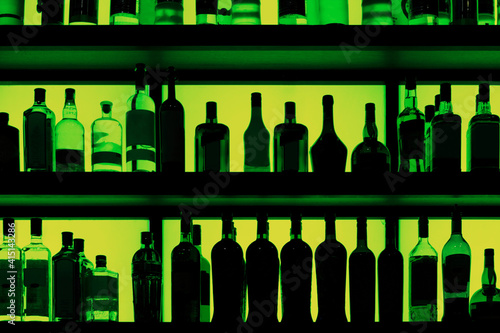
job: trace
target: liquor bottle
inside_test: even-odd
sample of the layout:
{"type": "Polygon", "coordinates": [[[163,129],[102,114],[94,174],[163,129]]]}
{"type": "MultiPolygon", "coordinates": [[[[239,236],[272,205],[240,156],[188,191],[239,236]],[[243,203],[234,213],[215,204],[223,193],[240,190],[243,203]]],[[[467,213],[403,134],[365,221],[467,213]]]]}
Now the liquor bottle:
{"type": "Polygon", "coordinates": [[[217,24],[222,25],[231,25],[232,21],[231,12],[232,14],[232,1],[234,0],[218,0],[217,22],[217,24]]]}
{"type": "Polygon", "coordinates": [[[42,171],[49,172],[55,171],[55,115],[46,105],[45,101],[46,93],[45,89],[37,88],[34,93],[35,99],[33,106],[23,113],[24,156],[24,170],[28,172],[42,171]]]}
{"type": "Polygon", "coordinates": [[[232,25],[261,25],[261,7],[260,0],[233,0],[232,9],[232,25]]]}
{"type": "Polygon", "coordinates": [[[313,172],[325,173],[340,174],[345,172],[345,168],[347,156],[347,148],[337,135],[334,128],[333,115],[333,107],[334,101],[332,95],[325,95],[322,100],[323,108],[323,129],[317,141],[312,145],[310,153],[313,172]]]}
{"type": "Polygon", "coordinates": [[[406,78],[404,109],[399,115],[397,120],[398,126],[399,156],[399,172],[424,172],[424,166],[425,149],[424,145],[425,115],[417,108],[416,85],[415,77],[409,76],[406,78]]]}
{"type": "MultiPolygon", "coordinates": [[[[430,172],[431,149],[432,146],[430,140],[431,123],[435,113],[435,106],[433,105],[426,105],[425,108],[425,134],[424,138],[425,142],[425,170],[426,172],[430,172]]],[[[439,95],[436,95],[435,98],[440,99],[439,95]]],[[[438,99],[437,104],[439,105],[439,101],[438,99]]]]}
{"type": "Polygon", "coordinates": [[[455,206],[452,217],[452,233],[450,238],[444,246],[442,251],[443,279],[444,295],[443,293],[444,303],[444,315],[442,319],[443,322],[462,322],[470,319],[469,312],[469,298],[471,258],[471,251],[469,246],[462,236],[462,226],[461,215],[455,206]]]}
{"type": "Polygon", "coordinates": [[[306,16],[306,5],[305,0],[278,0],[278,24],[283,25],[306,25],[308,24],[306,16]]]}
{"type": "Polygon", "coordinates": [[[385,248],[379,255],[377,264],[378,274],[378,286],[379,322],[386,323],[401,323],[403,319],[403,257],[397,247],[396,242],[399,219],[392,217],[387,217],[385,221],[386,237],[386,244],[385,248]]]}
{"type": "Polygon", "coordinates": [[[213,325],[222,329],[233,330],[244,320],[246,300],[246,276],[245,263],[241,246],[233,239],[233,222],[231,214],[224,213],[222,217],[222,239],[213,246],[211,254],[214,310],[212,320],[213,325]]]}
{"type": "Polygon", "coordinates": [[[259,319],[259,328],[266,329],[271,329],[278,324],[277,312],[279,277],[279,262],[278,251],[274,244],[269,240],[269,226],[267,214],[259,213],[257,216],[257,239],[248,246],[246,252],[246,266],[248,290],[248,298],[249,310],[246,322],[251,323],[256,322],[256,317],[260,315],[262,319],[262,323],[259,319]]]}
{"type": "Polygon", "coordinates": [[[438,257],[436,251],[429,242],[429,238],[428,226],[429,222],[427,216],[421,216],[418,221],[418,242],[409,255],[409,320],[413,322],[433,322],[437,321],[437,287],[438,257]]]}
{"type": "Polygon", "coordinates": [[[450,0],[452,9],[451,22],[452,25],[478,25],[478,1],[462,0],[450,0]]]}
{"type": "Polygon", "coordinates": [[[0,246],[0,305],[2,309],[0,316],[0,321],[8,321],[13,323],[24,320],[23,315],[23,294],[22,290],[23,282],[23,268],[22,264],[23,258],[23,253],[16,243],[16,224],[13,218],[3,218],[3,242],[0,246]]]}
{"type": "Polygon", "coordinates": [[[478,25],[495,25],[494,6],[494,1],[492,0],[478,0],[478,25]]]}
{"type": "Polygon", "coordinates": [[[295,102],[285,102],[285,119],[284,123],[277,125],[274,129],[274,172],[287,172],[291,171],[298,172],[308,172],[308,131],[306,126],[296,123],[295,110],[295,102]]]}
{"type": "Polygon", "coordinates": [[[217,1],[209,0],[196,0],[196,24],[199,25],[209,24],[216,25],[217,23],[217,1]]]}
{"type": "Polygon", "coordinates": [[[451,87],[449,83],[442,83],[440,89],[440,105],[433,118],[431,124],[431,141],[432,145],[431,158],[431,172],[441,172],[456,173],[461,171],[461,116],[453,114],[451,100],[451,87]]]}
{"type": "Polygon", "coordinates": [[[52,301],[52,258],[50,250],[42,243],[42,220],[39,218],[31,218],[31,239],[30,243],[22,249],[23,255],[23,273],[24,281],[23,285],[24,303],[24,312],[23,321],[52,321],[52,309],[51,305],[52,301]]]}
{"type": "Polygon", "coordinates": [[[200,265],[201,267],[199,250],[192,244],[192,232],[193,226],[191,216],[187,214],[182,214],[181,219],[181,239],[179,244],[172,250],[171,257],[172,266],[171,267],[171,290],[172,322],[177,323],[191,323],[200,322],[200,265]]]}
{"type": "Polygon", "coordinates": [[[409,25],[438,25],[439,7],[439,0],[409,0],[409,25]]]}
{"type": "Polygon", "coordinates": [[[69,25],[97,25],[98,21],[98,0],[70,0],[69,17],[69,25]]]}
{"type": "Polygon", "coordinates": [[[325,326],[331,327],[347,322],[345,306],[346,286],[347,253],[345,247],[336,239],[335,222],[336,218],[334,214],[327,213],[325,217],[325,240],[319,244],[315,251],[316,274],[318,294],[318,314],[316,322],[325,326]]]}
{"type": "Polygon", "coordinates": [[[156,108],[153,99],[149,97],[145,77],[145,65],[141,63],[136,65],[136,79],[135,83],[136,87],[136,93],[127,100],[128,110],[126,114],[126,155],[127,171],[138,172],[153,172],[156,170],[155,145],[155,112],[156,108]]]}
{"type": "Polygon", "coordinates": [[[2,0],[0,6],[0,25],[23,25],[24,15],[25,0],[2,0]]]}
{"type": "Polygon", "coordinates": [[[16,128],[8,124],[9,118],[9,114],[5,112],[0,112],[0,172],[20,172],[19,149],[19,130],[16,128]]]}
{"type": "Polygon", "coordinates": [[[93,263],[85,256],[84,251],[84,239],[78,238],[74,238],[74,249],[76,253],[80,256],[81,267],[80,271],[81,289],[82,287],[81,296],[81,316],[83,321],[91,321],[92,308],[87,308],[86,300],[91,296],[91,289],[92,273],[94,269],[93,263]]]}
{"type": "Polygon", "coordinates": [[[111,0],[110,9],[110,25],[139,25],[139,19],[137,13],[137,0],[111,0]]]}
{"type": "Polygon", "coordinates": [[[107,262],[106,256],[102,255],[96,255],[96,266],[92,273],[90,283],[90,291],[87,297],[87,304],[91,305],[90,310],[90,321],[99,322],[118,322],[119,288],[119,274],[115,272],[108,270],[106,266],[107,262]]]}
{"type": "Polygon", "coordinates": [[[470,120],[467,132],[467,167],[468,171],[489,171],[498,172],[500,165],[499,147],[500,137],[499,129],[500,125],[500,120],[499,116],[492,114],[489,99],[489,84],[483,82],[479,87],[479,91],[476,109],[476,114],[470,120]]]}
{"type": "Polygon", "coordinates": [[[217,107],[216,102],[207,102],[206,105],[207,110],[206,119],[206,123],[197,125],[195,132],[195,171],[198,172],[210,171],[217,172],[229,172],[229,128],[225,125],[217,122],[217,107]]]}
{"type": "Polygon", "coordinates": [[[282,311],[282,318],[281,323],[284,325],[300,325],[312,323],[311,310],[312,263],[313,257],[312,251],[309,245],[302,240],[301,214],[292,214],[291,219],[291,224],[290,241],[283,246],[280,253],[281,269],[282,311]]]}
{"type": "Polygon", "coordinates": [[[362,0],[362,25],[393,25],[392,10],[392,5],[390,0],[362,0]]]}
{"type": "Polygon", "coordinates": [[[409,4],[408,0],[392,0],[392,14],[394,25],[409,25],[408,18],[409,4]]]}
{"type": "Polygon", "coordinates": [[[438,0],[438,12],[439,10],[438,19],[438,24],[441,25],[450,25],[451,21],[451,12],[450,5],[452,0],[438,0]]]}
{"type": "Polygon", "coordinates": [[[174,67],[168,67],[168,98],[162,104],[160,108],[161,143],[161,154],[162,172],[177,173],[185,172],[185,141],[184,118],[184,110],[182,104],[176,99],[175,92],[175,81],[177,78],[174,67]]]}
{"type": "Polygon", "coordinates": [[[85,168],[84,151],[85,153],[84,142],[84,127],[77,119],[77,109],[75,103],[75,89],[68,88],[65,92],[66,96],[65,105],[62,112],[63,116],[63,119],[57,123],[55,130],[56,138],[55,144],[56,154],[56,172],[84,172],[85,168]]]}
{"type": "Polygon", "coordinates": [[[37,12],[41,14],[41,26],[48,25],[64,25],[64,1],[39,0],[38,0],[37,7],[37,12]]]}
{"type": "Polygon", "coordinates": [[[73,248],[73,232],[62,232],[62,249],[52,257],[53,277],[53,315],[54,321],[82,321],[81,315],[82,287],[81,276],[82,266],[81,257],[73,248]]]}
{"type": "Polygon", "coordinates": [[[349,13],[348,0],[336,1],[338,0],[319,0],[319,23],[322,25],[334,24],[338,24],[349,25],[349,13]]]}
{"type": "Polygon", "coordinates": [[[357,246],[353,252],[349,255],[349,288],[350,308],[351,322],[357,324],[374,322],[375,318],[375,257],[373,253],[367,246],[367,221],[366,217],[358,217],[357,222],[357,246]]]}
{"type": "Polygon", "coordinates": [[[100,103],[102,111],[102,117],[95,120],[91,125],[92,145],[92,171],[113,171],[117,172],[122,171],[122,126],[116,119],[112,118],[112,103],[108,101],[104,101],[100,103]]]}
{"type": "Polygon", "coordinates": [[[139,3],[138,14],[139,20],[139,24],[142,25],[153,25],[155,21],[155,14],[156,0],[140,0],[139,3]]]}
{"type": "Polygon", "coordinates": [[[133,300],[134,308],[134,322],[147,323],[153,322],[157,323],[162,321],[162,266],[160,254],[153,248],[153,236],[151,232],[141,232],[141,247],[134,255],[132,261],[133,300]]]}
{"type": "Polygon", "coordinates": [[[390,153],[386,146],[377,140],[378,132],[375,121],[375,103],[366,103],[365,125],[363,131],[363,142],[357,145],[352,154],[351,159],[352,172],[375,173],[382,174],[385,172],[390,171],[391,161],[390,153]]]}
{"type": "Polygon", "coordinates": [[[500,319],[500,289],[496,288],[496,274],[494,268],[494,249],[489,248],[484,250],[485,260],[485,264],[481,279],[482,288],[474,293],[470,301],[470,311],[471,319],[475,322],[487,322],[491,323],[496,322],[500,319]]]}
{"type": "Polygon", "coordinates": [[[262,99],[260,93],[255,92],[251,94],[251,120],[244,134],[244,147],[245,151],[244,166],[244,172],[270,172],[270,154],[269,150],[270,142],[270,136],[269,132],[265,126],[262,117],[262,99]]]}
{"type": "Polygon", "coordinates": [[[193,225],[193,244],[196,248],[200,254],[200,322],[210,322],[210,297],[211,293],[210,288],[210,264],[208,260],[202,255],[201,242],[201,225],[193,225]]]}
{"type": "Polygon", "coordinates": [[[155,25],[183,25],[183,15],[184,11],[183,4],[183,0],[157,0],[157,4],[155,8],[155,25]]]}

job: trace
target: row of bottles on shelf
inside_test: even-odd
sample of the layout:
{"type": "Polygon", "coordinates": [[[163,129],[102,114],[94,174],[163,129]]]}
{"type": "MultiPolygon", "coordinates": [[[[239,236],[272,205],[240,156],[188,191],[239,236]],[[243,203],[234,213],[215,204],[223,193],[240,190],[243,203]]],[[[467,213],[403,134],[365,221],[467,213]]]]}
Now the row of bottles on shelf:
{"type": "MultiPolygon", "coordinates": [[[[362,13],[362,25],[386,25],[399,24],[422,25],[446,25],[450,24],[463,25],[495,25],[495,0],[412,0],[404,1],[378,0],[363,0],[361,5],[362,13]]],[[[178,25],[184,23],[184,11],[183,0],[110,0],[110,25],[136,25],[141,24],[178,25]]],[[[277,0],[278,10],[278,24],[290,25],[321,24],[349,24],[349,0],[277,0]]],[[[261,25],[261,0],[192,0],[195,4],[196,24],[245,25],[261,25]]],[[[69,24],[98,25],[99,0],[69,0],[69,24]]],[[[64,21],[64,0],[38,0],[37,10],[42,16],[42,25],[62,25],[64,21]]],[[[0,6],[0,24],[23,24],[25,0],[3,0],[0,6]]]]}

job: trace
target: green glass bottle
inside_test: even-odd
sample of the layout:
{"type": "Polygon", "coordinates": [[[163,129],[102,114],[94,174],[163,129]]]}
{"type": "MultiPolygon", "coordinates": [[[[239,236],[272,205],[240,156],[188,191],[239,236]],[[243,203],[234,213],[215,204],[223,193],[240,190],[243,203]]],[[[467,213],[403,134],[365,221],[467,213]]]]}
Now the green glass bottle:
{"type": "Polygon", "coordinates": [[[155,8],[155,25],[183,25],[183,17],[184,13],[183,0],[157,0],[157,4],[155,8]]]}
{"type": "Polygon", "coordinates": [[[92,273],[94,269],[94,264],[85,256],[84,251],[84,239],[78,238],[74,238],[74,249],[76,253],[80,256],[81,267],[80,271],[81,291],[81,317],[83,321],[91,321],[92,311],[92,305],[88,307],[86,301],[88,298],[92,297],[91,293],[91,289],[92,273]]]}
{"type": "Polygon", "coordinates": [[[231,9],[232,13],[231,18],[232,20],[231,24],[236,25],[261,25],[261,5],[260,0],[232,0],[232,5],[231,9]]]}
{"type": "Polygon", "coordinates": [[[392,10],[392,5],[390,0],[362,0],[362,25],[393,25],[392,10]]]}
{"type": "Polygon", "coordinates": [[[111,0],[110,9],[110,25],[139,25],[139,19],[137,15],[137,0],[111,0]]]}
{"type": "Polygon", "coordinates": [[[270,154],[269,150],[270,144],[270,135],[264,124],[262,117],[262,99],[260,93],[251,93],[251,117],[250,122],[244,134],[244,147],[245,151],[244,166],[244,172],[270,172],[270,154]]]}
{"type": "Polygon", "coordinates": [[[494,1],[492,0],[478,0],[478,25],[495,25],[494,6],[494,1]]]}
{"type": "Polygon", "coordinates": [[[210,322],[210,297],[211,293],[210,288],[210,276],[211,268],[210,263],[202,254],[202,249],[201,245],[202,241],[201,225],[195,224],[197,225],[193,225],[193,244],[196,248],[200,254],[200,322],[210,322]]]}
{"type": "Polygon", "coordinates": [[[217,3],[218,3],[217,20],[217,24],[222,25],[228,25],[232,24],[232,0],[218,0],[217,3]]]}
{"type": "Polygon", "coordinates": [[[217,24],[217,1],[209,0],[196,0],[196,24],[199,25],[209,24],[213,25],[217,24]]]}
{"type": "Polygon", "coordinates": [[[494,268],[494,249],[488,247],[484,252],[485,259],[484,262],[484,268],[481,279],[482,288],[475,292],[471,298],[470,303],[470,311],[471,319],[475,322],[485,322],[492,323],[497,322],[500,318],[500,290],[496,286],[496,282],[497,280],[494,268]]]}
{"type": "Polygon", "coordinates": [[[451,20],[451,25],[478,25],[478,1],[476,0],[472,1],[468,0],[449,0],[452,2],[451,7],[452,11],[451,20]]]}
{"type": "Polygon", "coordinates": [[[25,0],[2,0],[0,3],[0,25],[23,25],[24,17],[25,0]]]}
{"type": "Polygon", "coordinates": [[[409,25],[434,25],[438,24],[438,1],[434,0],[409,0],[410,11],[409,12],[409,25]]]}
{"type": "Polygon", "coordinates": [[[283,25],[306,25],[308,24],[306,16],[306,5],[305,0],[278,0],[278,24],[283,25]]]}
{"type": "MultiPolygon", "coordinates": [[[[431,147],[432,147],[430,140],[431,123],[435,113],[435,106],[433,105],[426,105],[424,115],[425,113],[425,134],[424,138],[425,142],[425,170],[426,172],[430,172],[431,147]]],[[[436,98],[439,98],[439,95],[436,95],[436,98]]],[[[436,103],[439,105],[439,102],[436,103]]]]}
{"type": "Polygon", "coordinates": [[[319,23],[323,25],[334,24],[338,24],[349,25],[349,11],[348,0],[319,0],[319,23]]]}
{"type": "Polygon", "coordinates": [[[438,25],[450,25],[451,21],[451,8],[450,10],[451,2],[453,0],[438,0],[438,25]]]}

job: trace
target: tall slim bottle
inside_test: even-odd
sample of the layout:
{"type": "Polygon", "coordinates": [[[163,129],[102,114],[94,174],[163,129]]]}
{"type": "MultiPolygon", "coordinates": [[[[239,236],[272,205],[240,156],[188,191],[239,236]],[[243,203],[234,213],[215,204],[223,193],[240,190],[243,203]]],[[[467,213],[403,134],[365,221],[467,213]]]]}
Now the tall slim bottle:
{"type": "Polygon", "coordinates": [[[321,25],[336,24],[349,25],[349,13],[348,0],[319,0],[319,19],[321,25]]]}
{"type": "Polygon", "coordinates": [[[92,172],[104,171],[117,172],[122,171],[122,138],[123,136],[121,124],[116,119],[112,118],[112,103],[108,101],[104,101],[100,103],[102,111],[102,117],[95,120],[91,125],[92,147],[92,172]]]}
{"type": "Polygon", "coordinates": [[[119,313],[118,309],[119,303],[119,274],[108,269],[106,256],[102,255],[96,255],[96,267],[92,272],[92,276],[90,282],[90,290],[86,300],[89,305],[88,309],[91,313],[90,317],[90,321],[99,322],[117,322],[119,313]]]}
{"type": "Polygon", "coordinates": [[[265,126],[262,117],[262,99],[260,93],[255,92],[251,94],[251,118],[248,126],[244,133],[244,148],[245,152],[244,165],[244,172],[270,172],[270,153],[269,149],[270,143],[270,136],[269,132],[265,126]]]}
{"type": "Polygon", "coordinates": [[[183,15],[184,11],[183,4],[183,0],[158,0],[155,9],[155,25],[183,25],[183,15]]]}
{"type": "Polygon", "coordinates": [[[0,112],[0,172],[20,172],[19,149],[19,130],[16,128],[8,124],[9,118],[9,114],[5,112],[0,112]]]}
{"type": "Polygon", "coordinates": [[[136,82],[135,80],[136,90],[135,94],[127,100],[128,110],[126,114],[126,155],[127,171],[138,172],[153,172],[156,170],[155,125],[155,113],[156,109],[154,101],[148,94],[148,89],[145,78],[145,72],[146,68],[144,64],[140,63],[136,65],[136,82]]]}
{"type": "Polygon", "coordinates": [[[0,321],[11,321],[14,323],[23,320],[23,271],[23,252],[16,243],[16,224],[13,218],[3,218],[3,241],[0,247],[0,305],[2,308],[2,313],[0,313],[0,321]]]}
{"type": "Polygon", "coordinates": [[[69,25],[97,25],[98,21],[98,10],[99,0],[70,0],[69,17],[69,25]]]}
{"type": "Polygon", "coordinates": [[[362,25],[393,25],[392,10],[392,4],[390,0],[362,0],[362,25]]]}
{"type": "Polygon", "coordinates": [[[261,25],[261,0],[232,0],[232,25],[261,25]]]}
{"type": "Polygon", "coordinates": [[[110,9],[110,25],[139,25],[139,19],[137,13],[137,0],[111,0],[110,9]]]}
{"type": "Polygon", "coordinates": [[[87,308],[86,300],[91,296],[91,283],[93,278],[92,273],[94,269],[94,264],[85,256],[84,251],[84,239],[78,238],[74,238],[74,249],[76,253],[80,256],[81,267],[80,271],[81,291],[81,302],[80,300],[81,308],[81,313],[82,321],[92,321],[91,317],[87,317],[91,314],[92,308],[87,308]]]}
{"type": "Polygon", "coordinates": [[[41,14],[41,26],[48,25],[64,25],[64,1],[39,0],[38,1],[37,8],[37,12],[41,14]]]}
{"type": "Polygon", "coordinates": [[[208,24],[215,25],[217,24],[217,1],[209,0],[196,0],[196,25],[204,25],[208,24]]]}
{"type": "Polygon", "coordinates": [[[437,25],[438,23],[439,9],[439,0],[409,0],[409,13],[408,13],[410,25],[437,25]]]}
{"type": "Polygon", "coordinates": [[[52,258],[50,250],[42,243],[42,220],[39,218],[31,218],[31,240],[29,244],[22,249],[24,255],[23,270],[23,276],[24,312],[23,321],[52,321],[52,258]]]}
{"type": "Polygon", "coordinates": [[[195,224],[197,225],[193,225],[193,244],[197,249],[200,254],[200,322],[210,322],[210,313],[211,309],[210,300],[211,293],[210,286],[210,281],[211,267],[209,262],[202,254],[201,241],[202,243],[201,225],[195,224]]]}
{"type": "Polygon", "coordinates": [[[283,25],[306,25],[308,24],[306,16],[306,4],[305,0],[278,0],[278,24],[283,25]]]}
{"type": "Polygon", "coordinates": [[[500,290],[496,286],[496,282],[497,280],[494,268],[494,249],[488,248],[484,250],[485,261],[484,268],[481,279],[482,288],[476,291],[471,298],[470,303],[470,311],[471,319],[475,322],[485,322],[492,323],[497,322],[500,318],[500,290]]]}

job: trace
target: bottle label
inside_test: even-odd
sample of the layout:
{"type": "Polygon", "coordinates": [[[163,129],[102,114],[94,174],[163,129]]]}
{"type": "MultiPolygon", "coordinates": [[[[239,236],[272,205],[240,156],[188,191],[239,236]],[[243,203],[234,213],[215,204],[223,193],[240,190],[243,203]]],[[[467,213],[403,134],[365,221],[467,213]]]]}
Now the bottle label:
{"type": "Polygon", "coordinates": [[[437,257],[416,256],[418,257],[411,258],[410,267],[410,289],[411,302],[410,306],[423,306],[437,303],[437,257]]]}
{"type": "Polygon", "coordinates": [[[401,122],[399,130],[399,143],[401,159],[409,160],[412,159],[424,159],[425,149],[424,143],[425,121],[423,117],[409,121],[401,122]]]}
{"type": "Polygon", "coordinates": [[[221,171],[221,146],[220,141],[213,141],[205,143],[207,144],[204,147],[204,161],[205,163],[204,170],[211,170],[216,172],[221,171]]]}
{"type": "Polygon", "coordinates": [[[79,319],[80,306],[81,288],[80,278],[78,273],[79,271],[78,262],[66,259],[62,259],[54,263],[54,318],[79,319]]]}
{"type": "Polygon", "coordinates": [[[432,157],[432,171],[442,170],[443,171],[453,171],[460,170],[461,142],[461,124],[460,119],[454,115],[450,115],[444,120],[433,124],[431,131],[432,157]]]}
{"type": "Polygon", "coordinates": [[[155,116],[154,112],[147,110],[143,110],[137,109],[135,110],[129,110],[126,114],[126,141],[127,147],[139,145],[143,145],[148,146],[155,147],[155,116]]]}
{"type": "MultiPolygon", "coordinates": [[[[161,125],[162,131],[161,135],[162,145],[161,149],[162,159],[162,163],[170,163],[175,162],[184,165],[185,161],[185,144],[184,121],[184,116],[182,112],[163,112],[161,115],[161,125]]],[[[178,171],[184,171],[183,169],[178,171]]]]}
{"type": "Polygon", "coordinates": [[[24,282],[26,293],[25,295],[26,299],[26,305],[25,314],[29,316],[49,316],[49,280],[48,282],[49,274],[49,263],[45,260],[29,260],[26,262],[27,266],[24,270],[24,282]]]}
{"type": "MultiPolygon", "coordinates": [[[[25,126],[24,143],[27,154],[25,164],[27,169],[40,169],[47,168],[47,163],[46,159],[47,155],[46,148],[47,134],[46,130],[47,124],[46,126],[47,119],[45,114],[40,112],[34,112],[25,118],[25,126]]],[[[49,172],[53,170],[45,170],[49,172]]]]}
{"type": "Polygon", "coordinates": [[[463,254],[457,254],[448,256],[444,259],[443,268],[443,277],[444,291],[447,293],[461,293],[468,292],[469,288],[470,274],[470,256],[463,254]]]}
{"type": "Polygon", "coordinates": [[[114,277],[108,276],[97,276],[93,275],[91,279],[91,288],[90,293],[91,297],[96,298],[118,298],[118,279],[114,277]]]}
{"type": "Polygon", "coordinates": [[[470,153],[469,158],[471,161],[473,167],[476,161],[480,164],[484,164],[485,161],[496,162],[496,167],[498,170],[499,164],[498,165],[500,147],[499,146],[500,139],[499,132],[499,123],[489,122],[491,123],[480,123],[472,124],[469,135],[470,143],[469,141],[470,153]],[[485,160],[481,163],[477,160],[485,160]]]}
{"type": "Polygon", "coordinates": [[[94,152],[92,155],[92,164],[101,164],[99,163],[107,164],[111,164],[122,165],[122,155],[119,153],[103,151],[99,152],[94,152]]]}
{"type": "Polygon", "coordinates": [[[161,263],[135,262],[134,262],[132,266],[132,274],[137,275],[157,275],[161,276],[162,274],[162,268],[161,263]]]}

